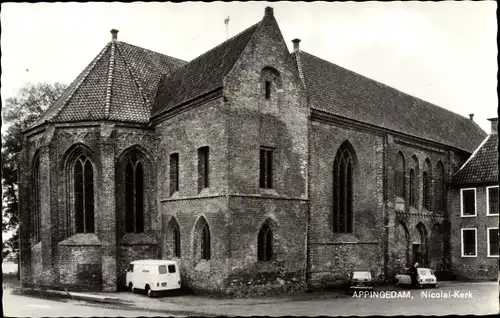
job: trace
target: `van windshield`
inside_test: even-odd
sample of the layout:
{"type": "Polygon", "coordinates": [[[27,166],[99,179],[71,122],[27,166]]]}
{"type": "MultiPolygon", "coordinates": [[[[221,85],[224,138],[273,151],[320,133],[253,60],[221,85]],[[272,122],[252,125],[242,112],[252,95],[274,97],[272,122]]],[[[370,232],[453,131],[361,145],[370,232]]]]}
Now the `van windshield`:
{"type": "Polygon", "coordinates": [[[167,272],[167,270],[166,265],[160,265],[158,269],[159,270],[159,274],[166,274],[167,272]]]}

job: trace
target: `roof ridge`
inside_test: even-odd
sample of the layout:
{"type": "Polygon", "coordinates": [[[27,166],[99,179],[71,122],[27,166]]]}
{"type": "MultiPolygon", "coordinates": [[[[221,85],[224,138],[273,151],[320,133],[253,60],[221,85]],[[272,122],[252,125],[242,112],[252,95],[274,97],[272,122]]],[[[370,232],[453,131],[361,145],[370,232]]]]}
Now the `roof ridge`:
{"type": "Polygon", "coordinates": [[[456,175],[465,167],[466,167],[469,162],[476,156],[479,151],[486,143],[492,135],[490,134],[485,137],[485,138],[481,143],[474,151],[464,164],[452,175],[456,175]]]}
{"type": "Polygon", "coordinates": [[[162,78],[173,74],[179,72],[184,68],[198,60],[209,53],[220,47],[225,44],[226,44],[230,41],[232,41],[244,33],[255,27],[262,22],[260,21],[247,28],[230,38],[222,42],[216,46],[204,52],[188,62],[184,65],[178,68],[172,72],[167,74],[162,75],[162,78]]]}
{"type": "Polygon", "coordinates": [[[161,55],[165,57],[177,60],[182,62],[187,63],[187,61],[174,57],[168,55],[155,51],[139,46],[131,44],[127,42],[121,41],[116,41],[117,43],[126,45],[141,49],[152,53],[161,55]]]}
{"type": "Polygon", "coordinates": [[[113,82],[113,77],[115,61],[115,57],[116,45],[115,41],[111,41],[111,46],[110,59],[108,69],[108,78],[106,90],[106,97],[104,113],[104,117],[109,120],[109,114],[111,102],[111,94],[113,82]]]}
{"type": "MultiPolygon", "coordinates": [[[[469,120],[468,118],[452,111],[428,101],[425,100],[416,96],[414,96],[401,90],[379,81],[351,70],[332,62],[314,55],[310,53],[303,51],[300,52],[311,56],[312,57],[323,61],[341,68],[356,75],[363,77],[369,80],[401,93],[407,96],[421,101],[425,103],[433,106],[460,117],[464,119],[469,120]]],[[[479,125],[476,124],[476,126],[482,129],[479,125]]]]}
{"type": "Polygon", "coordinates": [[[120,50],[118,44],[116,49],[120,51],[120,55],[123,61],[133,80],[144,102],[146,107],[148,107],[149,100],[148,99],[144,94],[144,90],[137,77],[129,64],[124,56],[123,52],[121,52],[121,48],[120,50]]]}
{"type": "Polygon", "coordinates": [[[68,95],[59,108],[55,110],[55,111],[51,116],[46,119],[46,121],[49,121],[59,115],[59,114],[62,110],[67,105],[69,101],[75,94],[91,72],[97,64],[97,63],[102,57],[107,50],[110,45],[110,43],[108,43],[94,59],[87,67],[89,67],[86,73],[84,74],[83,74],[82,78],[79,83],[77,83],[73,91],[68,95]]]}

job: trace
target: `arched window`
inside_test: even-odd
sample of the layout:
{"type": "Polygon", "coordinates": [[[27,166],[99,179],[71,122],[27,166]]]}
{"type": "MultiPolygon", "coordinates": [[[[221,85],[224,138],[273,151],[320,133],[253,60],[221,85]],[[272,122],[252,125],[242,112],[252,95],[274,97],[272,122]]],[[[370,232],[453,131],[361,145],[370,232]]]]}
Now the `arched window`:
{"type": "Polygon", "coordinates": [[[136,156],[132,156],[126,164],[125,173],[125,223],[126,233],[140,233],[144,231],[144,172],[142,163],[138,160],[136,156]]]}
{"type": "Polygon", "coordinates": [[[73,173],[74,199],[75,225],[76,233],[94,233],[94,190],[93,167],[88,157],[82,154],[75,160],[73,173]]]}
{"type": "Polygon", "coordinates": [[[353,233],[353,187],[354,167],[354,163],[353,159],[354,155],[352,148],[348,142],[344,142],[337,152],[334,163],[334,177],[333,186],[334,184],[333,225],[334,233],[353,233]]]}
{"type": "Polygon", "coordinates": [[[444,169],[442,162],[438,162],[436,166],[435,181],[434,195],[435,199],[435,207],[436,211],[443,211],[445,207],[445,195],[446,191],[445,190],[444,169]]]}
{"type": "Polygon", "coordinates": [[[275,93],[276,93],[278,89],[281,89],[282,85],[281,81],[280,74],[277,70],[271,67],[264,67],[261,72],[261,82],[262,92],[263,98],[267,101],[272,101],[272,100],[276,101],[275,93]]]}
{"type": "Polygon", "coordinates": [[[395,180],[394,184],[396,196],[398,197],[405,198],[405,163],[403,154],[399,151],[396,158],[395,173],[395,180]]]}
{"type": "Polygon", "coordinates": [[[414,169],[410,169],[409,176],[410,191],[409,196],[409,205],[411,206],[416,207],[416,180],[415,171],[414,169]]]}
{"type": "Polygon", "coordinates": [[[180,257],[181,255],[180,229],[179,225],[175,218],[176,217],[171,217],[167,227],[167,242],[166,240],[167,248],[167,252],[166,256],[169,258],[176,257],[180,257]]]}
{"type": "Polygon", "coordinates": [[[258,235],[258,261],[270,261],[273,257],[273,232],[271,226],[266,221],[261,228],[258,235]]]}
{"type": "Polygon", "coordinates": [[[432,177],[431,172],[431,167],[430,162],[427,158],[424,163],[424,168],[422,176],[423,186],[423,207],[430,211],[432,210],[431,189],[431,181],[432,177]]]}
{"type": "Polygon", "coordinates": [[[206,260],[210,260],[211,254],[210,248],[211,250],[210,241],[210,231],[207,223],[205,223],[202,229],[201,236],[201,258],[206,260]]]}
{"type": "Polygon", "coordinates": [[[174,244],[173,248],[174,247],[173,253],[174,257],[176,257],[180,258],[181,254],[180,235],[180,231],[178,225],[177,225],[172,228],[173,234],[174,244]]]}
{"type": "Polygon", "coordinates": [[[40,234],[41,220],[41,213],[40,190],[40,160],[38,154],[37,154],[34,159],[32,171],[32,190],[31,188],[32,196],[32,214],[31,229],[32,243],[35,244],[39,242],[41,238],[40,234]]]}

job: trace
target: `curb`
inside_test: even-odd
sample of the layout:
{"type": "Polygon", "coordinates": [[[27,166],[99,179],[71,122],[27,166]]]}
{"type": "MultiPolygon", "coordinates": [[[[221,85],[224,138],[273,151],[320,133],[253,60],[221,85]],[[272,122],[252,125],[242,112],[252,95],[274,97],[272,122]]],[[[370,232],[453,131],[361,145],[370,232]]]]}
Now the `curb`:
{"type": "Polygon", "coordinates": [[[42,289],[32,288],[19,288],[17,289],[13,289],[12,292],[14,294],[25,294],[38,296],[39,294],[41,298],[45,298],[48,296],[73,299],[76,300],[82,300],[96,302],[100,303],[115,304],[120,304],[122,305],[131,303],[120,299],[116,297],[106,297],[104,296],[87,294],[71,292],[63,291],[42,289]]]}

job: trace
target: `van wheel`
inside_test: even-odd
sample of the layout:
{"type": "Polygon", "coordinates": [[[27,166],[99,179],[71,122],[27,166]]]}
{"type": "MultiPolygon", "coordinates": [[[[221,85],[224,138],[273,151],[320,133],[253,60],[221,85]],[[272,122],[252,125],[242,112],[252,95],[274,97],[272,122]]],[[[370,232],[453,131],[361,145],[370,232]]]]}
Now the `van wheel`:
{"type": "Polygon", "coordinates": [[[155,292],[151,290],[152,289],[148,286],[150,285],[146,285],[146,292],[148,297],[153,298],[155,296],[155,292]]]}
{"type": "Polygon", "coordinates": [[[131,283],[129,283],[128,288],[129,291],[133,293],[134,291],[133,284],[131,283]]]}

